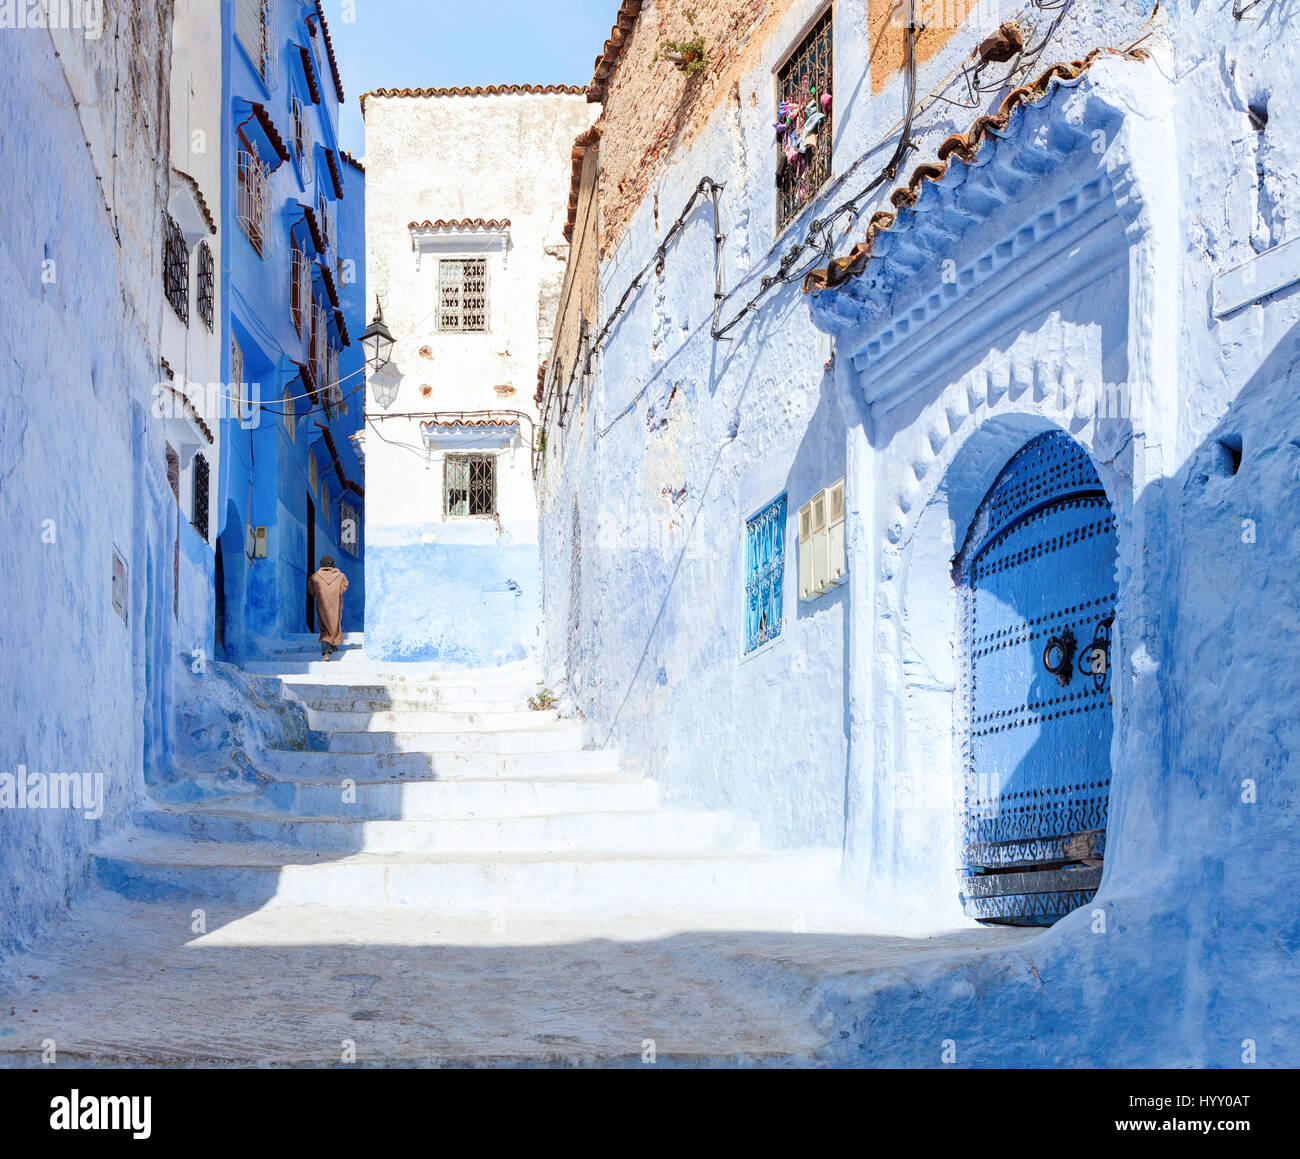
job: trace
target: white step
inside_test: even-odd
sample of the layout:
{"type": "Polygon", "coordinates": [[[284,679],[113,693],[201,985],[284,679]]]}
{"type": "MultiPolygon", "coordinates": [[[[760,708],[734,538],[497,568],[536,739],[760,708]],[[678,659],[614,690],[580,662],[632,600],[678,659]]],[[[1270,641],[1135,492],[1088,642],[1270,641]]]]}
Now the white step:
{"type": "Polygon", "coordinates": [[[246,662],[242,668],[251,674],[293,677],[316,676],[335,680],[354,679],[358,677],[453,678],[463,681],[474,680],[487,682],[491,676],[502,682],[536,684],[543,678],[538,667],[503,666],[499,668],[452,667],[408,662],[372,660],[359,651],[339,651],[331,660],[323,660],[317,648],[314,653],[293,654],[246,662]]]}
{"type": "Polygon", "coordinates": [[[284,696],[316,710],[344,712],[405,711],[435,712],[529,712],[528,699],[536,695],[536,690],[511,686],[440,686],[435,683],[414,683],[383,686],[370,684],[348,685],[294,682],[284,682],[284,696]]]}
{"type": "Polygon", "coordinates": [[[335,754],[456,753],[528,754],[582,752],[583,736],[581,727],[569,722],[526,730],[488,730],[465,732],[309,732],[306,741],[308,750],[335,754]]]}
{"type": "Polygon", "coordinates": [[[839,855],[823,850],[765,854],[570,855],[566,854],[316,853],[267,845],[187,841],[132,829],[107,840],[93,857],[98,882],[126,896],[141,899],[231,899],[255,904],[357,906],[419,905],[488,912],[634,911],[657,907],[727,908],[760,897],[766,905],[784,904],[816,896],[833,882],[839,855]]]}
{"type": "Polygon", "coordinates": [[[616,774],[576,776],[566,779],[451,779],[416,781],[405,780],[359,779],[350,785],[317,777],[277,780],[267,786],[261,807],[269,815],[353,818],[357,820],[443,820],[463,818],[501,818],[580,813],[601,813],[650,810],[658,806],[658,785],[652,780],[616,774]]]}
{"type": "Polygon", "coordinates": [[[307,711],[309,727],[314,731],[344,733],[367,732],[400,732],[405,734],[498,732],[535,730],[558,725],[559,717],[555,711],[491,712],[493,713],[412,710],[344,711],[322,710],[308,707],[307,711]]]}
{"type": "Polygon", "coordinates": [[[501,753],[483,752],[421,752],[365,753],[318,750],[268,750],[264,772],[273,779],[326,779],[335,783],[344,779],[381,781],[471,778],[476,779],[524,777],[565,779],[618,772],[620,765],[618,750],[501,753]]]}
{"type": "Polygon", "coordinates": [[[211,805],[141,808],[134,817],[141,829],[196,841],[267,844],[307,850],[404,853],[452,851],[467,853],[564,852],[598,854],[643,851],[653,854],[711,849],[750,850],[756,849],[756,827],[724,812],[652,810],[599,813],[594,812],[533,816],[366,821],[351,817],[273,817],[246,807],[211,805]]]}

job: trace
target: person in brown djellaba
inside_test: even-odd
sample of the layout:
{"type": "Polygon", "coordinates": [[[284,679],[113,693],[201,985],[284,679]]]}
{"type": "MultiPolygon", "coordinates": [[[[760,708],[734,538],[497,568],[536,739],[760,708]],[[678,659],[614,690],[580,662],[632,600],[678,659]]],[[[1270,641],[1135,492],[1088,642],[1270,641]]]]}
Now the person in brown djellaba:
{"type": "Polygon", "coordinates": [[[342,641],[341,620],[342,598],[348,587],[348,579],[334,566],[335,562],[331,556],[323,556],[320,561],[320,568],[309,577],[307,585],[308,594],[314,598],[323,659],[330,659],[342,641]]]}

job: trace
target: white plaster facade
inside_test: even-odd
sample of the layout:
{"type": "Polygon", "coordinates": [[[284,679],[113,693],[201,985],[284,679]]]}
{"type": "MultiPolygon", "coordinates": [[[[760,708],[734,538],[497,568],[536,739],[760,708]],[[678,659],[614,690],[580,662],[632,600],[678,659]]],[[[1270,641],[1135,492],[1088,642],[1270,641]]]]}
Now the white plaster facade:
{"type": "Polygon", "coordinates": [[[535,646],[539,588],[536,563],[537,513],[532,474],[537,370],[551,339],[540,319],[553,312],[567,253],[563,232],[572,142],[594,120],[595,110],[579,92],[523,90],[492,94],[434,90],[371,93],[362,98],[366,124],[368,283],[396,340],[390,366],[369,377],[367,393],[367,648],[378,657],[495,663],[517,658],[535,646]],[[444,457],[448,453],[487,453],[496,457],[497,516],[447,517],[444,490],[444,457]],[[442,263],[483,258],[486,270],[486,325],[482,332],[451,332],[443,327],[438,282],[442,263]]]}

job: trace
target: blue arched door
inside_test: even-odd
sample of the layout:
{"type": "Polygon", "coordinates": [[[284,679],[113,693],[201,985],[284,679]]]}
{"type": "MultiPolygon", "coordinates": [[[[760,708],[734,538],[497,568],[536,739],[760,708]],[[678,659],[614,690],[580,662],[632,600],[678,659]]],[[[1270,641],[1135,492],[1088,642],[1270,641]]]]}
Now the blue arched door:
{"type": "Polygon", "coordinates": [[[1066,434],[1051,431],[1030,441],[1007,464],[980,506],[956,564],[963,614],[965,723],[962,899],[967,913],[983,921],[1046,926],[1092,899],[1101,876],[1110,781],[1111,704],[1110,641],[1116,602],[1116,524],[1109,500],[1086,452],[1066,434]]]}

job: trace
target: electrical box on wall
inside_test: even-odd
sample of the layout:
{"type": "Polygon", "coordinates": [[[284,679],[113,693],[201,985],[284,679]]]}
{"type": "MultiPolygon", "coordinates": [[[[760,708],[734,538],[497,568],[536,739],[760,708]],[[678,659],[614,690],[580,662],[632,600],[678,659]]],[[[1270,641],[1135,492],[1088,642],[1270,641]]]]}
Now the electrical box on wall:
{"type": "Polygon", "coordinates": [[[841,480],[817,494],[799,511],[799,599],[810,601],[843,583],[846,578],[845,539],[845,480],[841,480]]]}

